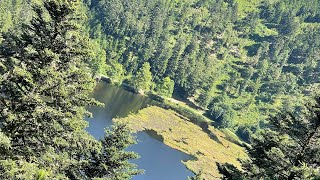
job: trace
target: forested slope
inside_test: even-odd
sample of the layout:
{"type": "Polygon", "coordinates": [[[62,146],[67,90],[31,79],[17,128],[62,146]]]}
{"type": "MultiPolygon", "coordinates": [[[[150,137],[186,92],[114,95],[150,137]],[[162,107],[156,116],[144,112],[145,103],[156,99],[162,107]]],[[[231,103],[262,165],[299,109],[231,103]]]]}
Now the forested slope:
{"type": "Polygon", "coordinates": [[[174,80],[175,92],[187,98],[194,99],[198,105],[208,110],[208,115],[223,127],[231,127],[256,124],[269,115],[274,113],[283,108],[294,109],[319,84],[319,20],[319,0],[292,1],[288,0],[282,1],[204,0],[193,0],[165,1],[155,0],[127,1],[123,0],[97,1],[87,2],[91,16],[90,25],[92,38],[100,39],[106,51],[107,69],[104,73],[117,81],[124,82],[140,88],[144,88],[159,91],[159,84],[163,84],[164,78],[174,80]],[[137,74],[146,73],[149,64],[152,78],[145,78],[144,81],[152,81],[147,88],[135,85],[137,74]]]}
{"type": "MultiPolygon", "coordinates": [[[[147,0],[134,1],[118,0],[91,0],[86,0],[79,10],[85,18],[81,26],[83,38],[90,38],[88,45],[91,55],[95,57],[91,62],[91,67],[95,73],[107,75],[120,84],[124,82],[139,89],[150,90],[161,95],[170,96],[174,84],[176,94],[190,99],[207,111],[207,115],[222,127],[256,126],[268,116],[285,109],[293,110],[319,86],[319,52],[320,4],[318,0],[291,1],[263,0],[253,0],[249,1],[239,0],[147,0]]],[[[1,33],[18,28],[21,23],[31,19],[30,3],[40,3],[36,1],[11,1],[5,0],[0,2],[1,26],[1,33]]]]}
{"type": "MultiPolygon", "coordinates": [[[[319,105],[311,105],[313,115],[304,117],[302,104],[320,89],[320,0],[141,0],[137,1],[119,0],[14,0],[0,0],[0,7],[0,179],[87,179],[94,178],[127,179],[142,172],[128,161],[137,158],[137,154],[125,151],[127,147],[135,142],[125,124],[119,124],[111,130],[107,130],[104,139],[96,140],[84,130],[88,124],[83,118],[91,114],[86,110],[88,105],[98,105],[89,95],[95,84],[94,77],[101,74],[110,77],[114,83],[121,83],[168,97],[177,97],[194,102],[198,106],[220,127],[230,127],[242,136],[247,128],[254,131],[260,127],[267,127],[267,131],[261,131],[265,138],[253,137],[253,150],[260,150],[255,154],[249,153],[251,160],[258,160],[253,169],[261,168],[257,173],[258,177],[262,177],[264,170],[268,171],[264,176],[274,176],[274,167],[280,167],[289,179],[297,178],[301,170],[307,171],[303,177],[312,177],[319,174],[319,168],[315,174],[314,167],[318,168],[319,126],[319,105]],[[268,116],[276,114],[281,111],[295,111],[268,124],[264,121],[268,116]],[[271,157],[272,161],[264,163],[266,165],[259,168],[259,158],[265,160],[271,157]],[[276,125],[275,131],[284,131],[281,136],[268,130],[276,125]]],[[[246,178],[256,174],[243,174],[237,170],[238,175],[246,178]]]]}

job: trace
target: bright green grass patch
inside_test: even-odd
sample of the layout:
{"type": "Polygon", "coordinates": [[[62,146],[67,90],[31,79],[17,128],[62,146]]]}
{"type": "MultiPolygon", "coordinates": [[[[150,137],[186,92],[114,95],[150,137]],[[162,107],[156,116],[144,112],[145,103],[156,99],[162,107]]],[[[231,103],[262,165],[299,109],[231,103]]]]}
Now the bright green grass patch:
{"type": "Polygon", "coordinates": [[[275,30],[277,29],[270,29],[264,25],[261,21],[261,20],[260,21],[257,25],[255,31],[258,35],[262,37],[269,36],[277,36],[278,34],[279,33],[275,30]]]}
{"type": "Polygon", "coordinates": [[[253,12],[254,11],[255,11],[259,10],[257,8],[261,1],[262,0],[236,0],[236,1],[238,4],[238,14],[240,17],[241,18],[245,17],[247,13],[253,12]]]}

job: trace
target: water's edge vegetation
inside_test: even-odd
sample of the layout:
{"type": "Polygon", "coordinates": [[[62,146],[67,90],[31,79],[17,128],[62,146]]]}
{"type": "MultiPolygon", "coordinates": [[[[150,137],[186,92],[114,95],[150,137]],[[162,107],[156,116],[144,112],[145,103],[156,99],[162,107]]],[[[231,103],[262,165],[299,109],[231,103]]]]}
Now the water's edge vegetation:
{"type": "Polygon", "coordinates": [[[208,127],[209,134],[200,127],[191,122],[189,119],[171,110],[167,110],[160,107],[151,106],[141,110],[137,114],[132,114],[125,118],[118,119],[114,119],[114,121],[126,122],[134,132],[145,131],[153,131],[162,137],[164,143],[172,147],[195,157],[197,159],[184,162],[185,166],[197,174],[202,173],[204,179],[215,179],[221,177],[218,170],[216,163],[230,163],[240,168],[240,163],[236,160],[239,158],[243,159],[247,158],[244,148],[229,141],[227,135],[212,126],[208,127]]]}
{"type": "MultiPolygon", "coordinates": [[[[187,169],[181,161],[192,160],[192,156],[191,156],[164,144],[162,136],[153,131],[147,131],[136,133],[134,134],[138,143],[131,146],[128,150],[136,152],[140,155],[139,159],[132,161],[140,168],[145,170],[144,174],[133,177],[132,179],[137,180],[151,179],[156,180],[161,180],[165,179],[170,180],[181,179],[185,179],[189,176],[193,176],[193,173],[187,169]]],[[[112,122],[112,118],[122,117],[126,117],[131,113],[136,113],[141,109],[158,104],[158,103],[145,96],[127,91],[119,87],[112,85],[109,83],[99,82],[96,87],[92,95],[97,100],[107,105],[106,107],[93,106],[89,110],[93,116],[92,118],[86,118],[90,125],[87,129],[88,132],[98,139],[104,137],[104,128],[108,128],[117,123],[112,122]]]]}
{"type": "MultiPolygon", "coordinates": [[[[130,179],[144,172],[132,162],[140,156],[136,153],[127,149],[137,142],[130,131],[146,131],[162,139],[165,144],[197,158],[183,163],[196,174],[195,180],[218,178],[243,180],[250,179],[320,179],[320,0],[90,0],[0,0],[0,179],[35,179],[39,180],[54,179],[90,179],[121,180],[130,179]],[[112,126],[104,131],[101,139],[95,139],[87,130],[89,124],[85,119],[90,116],[89,108],[104,105],[90,96],[97,84],[95,76],[126,89],[141,94],[146,101],[153,99],[157,101],[157,106],[148,107],[126,117],[118,118],[112,126]]],[[[107,102],[105,111],[112,104],[107,102]]]]}
{"type": "MultiPolygon", "coordinates": [[[[211,179],[220,177],[217,167],[217,163],[230,163],[239,167],[238,157],[242,159],[246,158],[244,146],[245,143],[238,138],[235,134],[227,129],[218,130],[211,125],[212,121],[206,118],[202,115],[194,112],[195,110],[190,107],[183,106],[169,102],[165,98],[158,95],[148,93],[139,95],[150,97],[158,103],[153,103],[153,106],[145,108],[122,119],[114,119],[114,121],[124,122],[129,125],[133,132],[147,132],[157,136],[162,142],[171,147],[195,157],[195,159],[184,162],[187,168],[194,172],[196,174],[202,173],[204,179],[211,179]],[[200,151],[208,151],[210,148],[210,152],[203,153],[200,151]],[[206,161],[211,163],[204,164],[206,161]],[[181,129],[177,132],[177,128],[181,129]],[[192,131],[188,131],[188,129],[192,129],[192,131]],[[202,134],[200,139],[198,136],[202,134]],[[191,142],[187,140],[191,138],[191,142]],[[179,143],[171,143],[174,141],[179,143]],[[206,147],[203,149],[200,147],[206,147]],[[201,141],[197,139],[198,137],[201,141]]],[[[118,87],[134,93],[140,93],[135,88],[128,85],[118,87]]],[[[98,78],[106,83],[112,83],[111,78],[98,78]]]]}

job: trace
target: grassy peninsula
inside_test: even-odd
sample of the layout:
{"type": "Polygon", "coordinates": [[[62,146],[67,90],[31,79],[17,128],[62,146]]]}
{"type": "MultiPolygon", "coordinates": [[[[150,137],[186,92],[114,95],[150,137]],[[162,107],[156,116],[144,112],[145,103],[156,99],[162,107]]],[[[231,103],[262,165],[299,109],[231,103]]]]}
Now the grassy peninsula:
{"type": "Polygon", "coordinates": [[[188,119],[173,111],[154,106],[152,106],[141,110],[136,114],[132,114],[125,118],[115,119],[113,121],[122,121],[128,123],[133,132],[137,132],[147,130],[151,130],[157,132],[157,134],[163,137],[163,142],[167,145],[190,155],[194,156],[197,160],[191,160],[184,163],[188,169],[196,173],[202,171],[204,179],[217,179],[221,177],[217,169],[216,162],[223,163],[228,162],[240,168],[240,164],[237,160],[238,157],[242,159],[247,157],[243,147],[240,146],[227,140],[227,135],[221,131],[212,127],[208,127],[212,134],[210,136],[206,133],[198,126],[194,124],[188,119]]]}

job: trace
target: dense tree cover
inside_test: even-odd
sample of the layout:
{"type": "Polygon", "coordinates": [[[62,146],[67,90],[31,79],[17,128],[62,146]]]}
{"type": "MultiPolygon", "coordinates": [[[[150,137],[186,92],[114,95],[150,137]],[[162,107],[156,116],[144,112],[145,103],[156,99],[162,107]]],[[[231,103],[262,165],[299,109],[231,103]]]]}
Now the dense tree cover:
{"type": "MultiPolygon", "coordinates": [[[[191,95],[198,87],[202,87],[208,80],[209,73],[205,71],[208,66],[212,66],[213,61],[209,61],[209,51],[217,51],[221,45],[214,45],[218,47],[210,47],[213,38],[217,38],[211,32],[211,27],[217,32],[221,34],[227,23],[223,21],[224,25],[213,19],[222,18],[223,11],[230,11],[223,1],[217,2],[207,1],[192,5],[192,2],[176,1],[143,1],[135,2],[116,0],[114,1],[92,1],[90,8],[93,10],[92,29],[93,34],[100,28],[106,36],[101,37],[107,42],[107,58],[109,66],[113,66],[118,63],[122,64],[125,74],[134,78],[143,64],[147,62],[150,64],[154,83],[159,84],[166,77],[173,79],[185,92],[191,95]],[[203,19],[201,23],[197,22],[203,15],[203,19]],[[203,3],[206,6],[200,9],[203,3]],[[204,53],[200,48],[205,48],[204,53]]],[[[231,14],[231,12],[226,12],[226,14],[231,14]]]]}
{"type": "Polygon", "coordinates": [[[133,84],[131,85],[137,89],[142,89],[148,91],[149,91],[152,85],[152,75],[150,71],[150,64],[146,62],[142,66],[137,72],[136,77],[135,75],[132,79],[132,82],[129,83],[133,84]]]}
{"type": "MultiPolygon", "coordinates": [[[[22,24],[24,23],[28,24],[34,14],[32,10],[32,4],[36,4],[40,5],[44,0],[14,0],[16,1],[8,0],[4,0],[0,2],[0,44],[2,40],[1,34],[10,31],[17,31],[21,30],[22,24]]],[[[106,46],[102,40],[98,38],[93,37],[89,39],[88,33],[89,29],[88,22],[89,19],[87,17],[89,12],[86,6],[82,2],[77,9],[79,17],[81,15],[81,21],[78,25],[82,30],[82,36],[87,37],[87,48],[90,49],[88,53],[93,57],[90,63],[91,68],[95,74],[104,73],[106,70],[106,61],[105,46],[106,46]]]]}
{"type": "Polygon", "coordinates": [[[145,63],[149,63],[152,76],[152,82],[156,84],[151,90],[160,91],[159,85],[168,77],[174,81],[175,91],[182,92],[185,97],[192,97],[198,105],[209,110],[208,115],[223,127],[230,127],[255,124],[283,108],[293,108],[299,104],[308,93],[304,90],[319,84],[319,37],[319,10],[319,0],[294,1],[288,0],[281,1],[257,0],[253,1],[251,7],[247,9],[243,0],[147,0],[136,1],[116,0],[93,0],[87,3],[91,13],[90,23],[92,36],[106,42],[106,53],[108,67],[117,67],[117,73],[106,71],[107,75],[118,80],[130,80],[135,78],[145,63]]]}
{"type": "Polygon", "coordinates": [[[120,124],[107,131],[104,139],[96,140],[84,130],[88,124],[83,118],[89,114],[85,108],[98,103],[89,96],[95,84],[91,70],[87,65],[93,63],[97,55],[90,52],[90,41],[83,31],[81,16],[82,1],[56,0],[48,0],[33,6],[33,18],[28,24],[22,23],[21,31],[19,30],[3,34],[3,39],[0,50],[0,167],[0,179],[90,179],[94,178],[109,179],[127,179],[141,172],[128,160],[137,158],[137,154],[124,150],[135,141],[125,125],[120,124]]]}
{"type": "MultiPolygon", "coordinates": [[[[32,14],[31,7],[28,1],[22,0],[18,0],[14,1],[10,0],[4,0],[0,2],[0,34],[3,32],[7,32],[7,31],[15,26],[19,25],[23,22],[25,22],[31,19],[32,14]]],[[[40,2],[36,0],[32,0],[32,3],[38,3],[40,2]]]]}
{"type": "Polygon", "coordinates": [[[320,98],[316,98],[316,103],[310,103],[305,107],[294,113],[281,114],[269,120],[270,122],[269,127],[253,137],[251,147],[248,147],[249,160],[242,161],[242,169],[241,171],[229,164],[224,165],[220,165],[220,172],[224,175],[224,179],[234,179],[238,180],[243,179],[286,179],[290,180],[295,179],[320,179],[320,119],[320,98]]]}
{"type": "Polygon", "coordinates": [[[173,93],[174,89],[174,81],[169,78],[171,77],[165,77],[162,81],[157,84],[156,89],[155,89],[157,93],[163,96],[167,97],[171,97],[173,93]]]}
{"type": "Polygon", "coordinates": [[[270,128],[252,138],[252,146],[249,150],[250,160],[243,163],[244,173],[229,165],[222,168],[227,178],[227,173],[236,179],[244,178],[271,177],[275,174],[281,179],[306,178],[318,175],[318,129],[318,105],[303,111],[298,115],[286,115],[270,120],[271,124],[264,124],[263,120],[270,115],[274,115],[283,109],[290,111],[298,109],[301,103],[320,85],[320,59],[320,0],[252,0],[252,5],[247,9],[243,0],[142,0],[138,1],[116,0],[83,0],[85,2],[66,0],[22,0],[0,0],[0,128],[0,178],[5,179],[41,179],[45,178],[70,179],[87,179],[94,178],[127,179],[140,172],[128,160],[138,157],[134,153],[123,151],[134,142],[126,126],[120,124],[114,127],[112,131],[107,130],[105,138],[98,141],[84,131],[87,124],[82,118],[88,114],[85,107],[97,103],[88,96],[94,86],[93,76],[97,74],[105,74],[118,83],[126,82],[137,89],[154,91],[163,96],[171,97],[174,90],[186,98],[194,99],[196,104],[207,110],[207,115],[217,122],[220,127],[238,127],[239,134],[251,138],[248,132],[256,131],[259,124],[270,128]],[[37,4],[33,10],[31,4],[37,4]],[[276,165],[270,170],[270,164],[276,165]]]}

